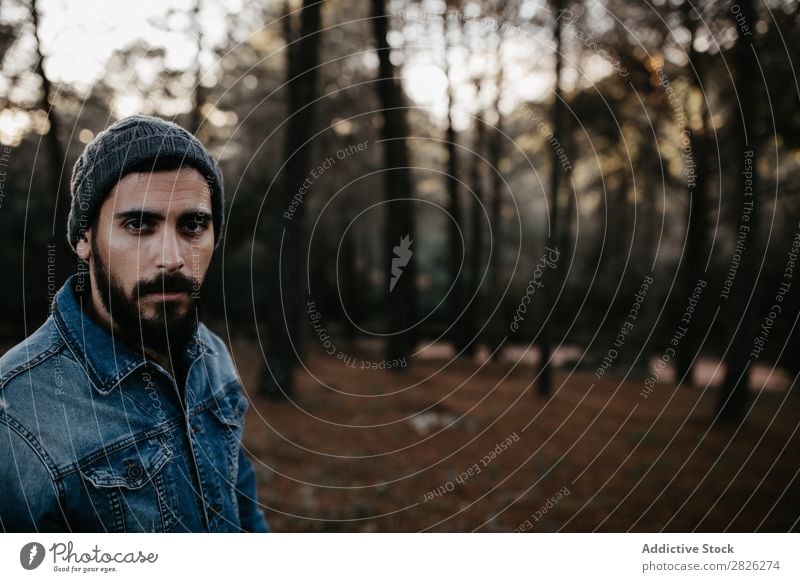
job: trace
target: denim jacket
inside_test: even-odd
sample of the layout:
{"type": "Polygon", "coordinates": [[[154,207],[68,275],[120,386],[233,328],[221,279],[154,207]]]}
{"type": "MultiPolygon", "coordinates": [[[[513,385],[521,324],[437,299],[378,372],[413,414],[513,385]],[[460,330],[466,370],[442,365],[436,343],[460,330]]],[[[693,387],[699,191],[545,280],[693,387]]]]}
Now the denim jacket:
{"type": "Polygon", "coordinates": [[[0,531],[216,532],[269,531],[258,504],[254,468],[243,452],[241,442],[244,414],[249,404],[225,344],[202,323],[186,349],[188,371],[182,392],[166,369],[139,354],[85,314],[75,287],[89,283],[81,274],[72,276],[56,295],[51,315],[37,331],[0,358],[0,531]]]}

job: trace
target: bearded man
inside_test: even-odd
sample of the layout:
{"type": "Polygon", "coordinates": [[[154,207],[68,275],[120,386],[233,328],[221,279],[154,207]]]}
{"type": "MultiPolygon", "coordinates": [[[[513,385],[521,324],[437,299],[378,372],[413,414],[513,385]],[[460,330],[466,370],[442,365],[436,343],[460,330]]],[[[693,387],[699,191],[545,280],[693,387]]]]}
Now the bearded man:
{"type": "Polygon", "coordinates": [[[39,329],[0,358],[0,531],[194,532],[269,531],[257,499],[254,467],[244,453],[241,440],[248,402],[225,343],[199,321],[205,277],[223,228],[223,180],[215,159],[193,135],[174,124],[154,117],[134,116],[115,123],[89,143],[75,165],[71,182],[71,209],[67,226],[69,243],[85,267],[70,277],[56,295],[48,319],[39,329]]]}

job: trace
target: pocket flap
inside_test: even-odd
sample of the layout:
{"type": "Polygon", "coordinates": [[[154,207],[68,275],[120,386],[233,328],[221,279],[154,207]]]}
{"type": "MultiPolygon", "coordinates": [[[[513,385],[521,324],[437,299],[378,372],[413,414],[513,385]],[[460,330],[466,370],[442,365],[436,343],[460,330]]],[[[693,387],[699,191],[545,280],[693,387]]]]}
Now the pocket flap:
{"type": "Polygon", "coordinates": [[[224,424],[237,427],[242,429],[244,422],[244,416],[249,404],[246,397],[245,397],[240,383],[236,382],[226,387],[222,394],[213,399],[210,406],[210,410],[217,420],[224,424]]]}
{"type": "Polygon", "coordinates": [[[114,452],[105,454],[85,467],[81,469],[81,474],[96,487],[121,487],[131,489],[138,489],[150,481],[172,457],[173,453],[171,449],[159,440],[150,440],[136,443],[114,452]]]}

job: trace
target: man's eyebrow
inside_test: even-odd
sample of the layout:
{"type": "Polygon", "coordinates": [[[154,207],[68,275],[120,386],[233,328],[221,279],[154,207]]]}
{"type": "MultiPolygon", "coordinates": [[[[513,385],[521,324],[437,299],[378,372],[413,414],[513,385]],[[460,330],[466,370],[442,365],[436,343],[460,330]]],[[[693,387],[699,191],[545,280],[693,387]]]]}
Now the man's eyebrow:
{"type": "Polygon", "coordinates": [[[211,214],[208,210],[201,208],[195,208],[197,209],[188,210],[182,213],[179,217],[181,220],[190,219],[211,219],[211,214]]]}
{"type": "Polygon", "coordinates": [[[153,221],[164,220],[164,215],[155,211],[144,209],[132,209],[119,212],[114,215],[115,219],[127,219],[131,218],[144,219],[153,221]]]}
{"type": "MultiPolygon", "coordinates": [[[[154,221],[161,221],[165,220],[165,216],[161,213],[156,211],[145,209],[129,209],[131,210],[120,211],[113,216],[116,220],[133,218],[154,221]]],[[[193,219],[211,219],[211,214],[209,211],[201,208],[184,211],[179,217],[180,220],[193,219]]]]}

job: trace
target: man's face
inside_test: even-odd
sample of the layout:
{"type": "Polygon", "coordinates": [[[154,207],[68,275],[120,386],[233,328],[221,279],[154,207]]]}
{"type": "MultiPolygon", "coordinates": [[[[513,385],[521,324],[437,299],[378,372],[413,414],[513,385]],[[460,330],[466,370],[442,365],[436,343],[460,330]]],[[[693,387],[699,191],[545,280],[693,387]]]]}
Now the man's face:
{"type": "Polygon", "coordinates": [[[101,206],[95,229],[89,230],[90,244],[79,244],[78,255],[89,261],[94,304],[102,317],[110,319],[127,340],[142,344],[144,348],[164,354],[168,347],[182,345],[193,333],[197,324],[196,310],[201,294],[201,288],[213,253],[214,241],[210,193],[206,180],[196,169],[184,167],[176,170],[128,174],[119,181],[101,206]]]}

